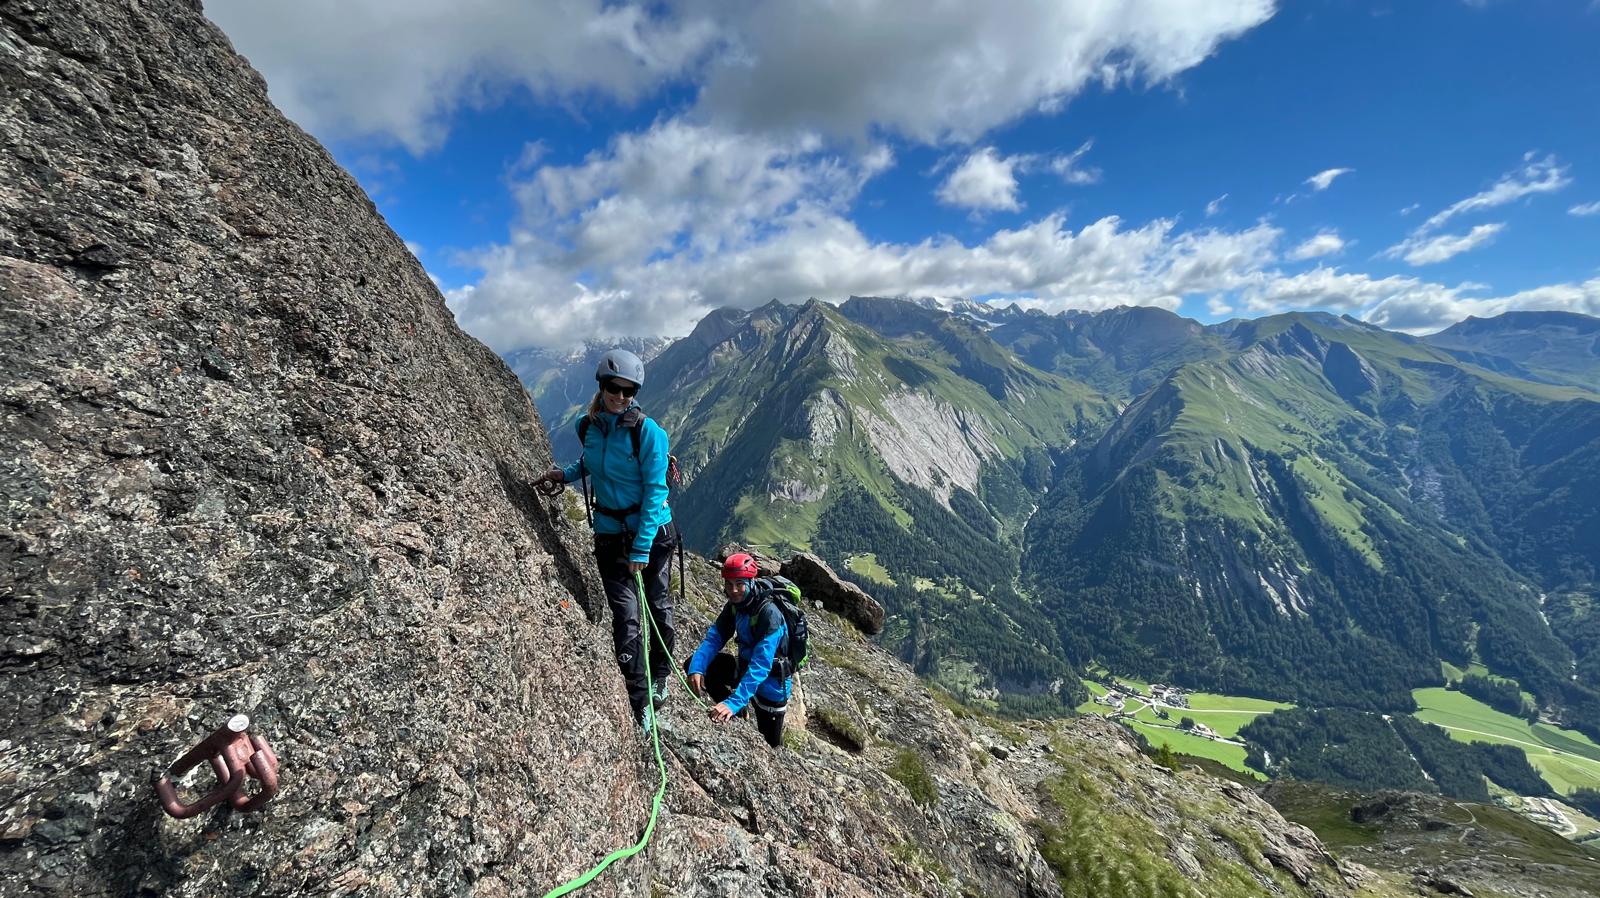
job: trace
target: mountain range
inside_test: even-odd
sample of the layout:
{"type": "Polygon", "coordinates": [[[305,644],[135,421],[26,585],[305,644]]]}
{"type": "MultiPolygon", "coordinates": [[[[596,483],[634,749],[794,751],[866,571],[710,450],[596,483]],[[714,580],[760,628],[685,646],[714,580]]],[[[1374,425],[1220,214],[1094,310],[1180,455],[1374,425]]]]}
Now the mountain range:
{"type": "MultiPolygon", "coordinates": [[[[0,535],[0,721],[0,896],[583,895],[589,896],[1101,896],[1392,898],[1422,891],[1572,898],[1595,894],[1597,855],[1498,809],[1418,795],[1392,799],[1318,790],[1262,795],[1245,776],[1155,752],[1130,731],[1098,720],[1001,720],[930,687],[843,619],[817,608],[812,651],[776,751],[743,720],[716,723],[676,684],[648,734],[636,728],[616,667],[601,582],[574,496],[544,497],[531,484],[553,461],[545,427],[521,384],[489,349],[460,330],[437,286],[352,177],[270,104],[266,85],[192,0],[0,3],[0,135],[0,285],[0,367],[6,377],[0,535]]],[[[889,472],[869,489],[834,469],[827,494],[933,521],[942,513],[1001,550],[1027,543],[1022,512],[985,525],[988,508],[1030,508],[1114,422],[1120,401],[1063,376],[1017,364],[969,320],[888,338],[826,307],[732,315],[730,335],[752,324],[768,334],[724,348],[714,368],[809,372],[819,364],[804,346],[851,346],[858,371],[931,378],[887,393],[880,415],[924,401],[990,441],[969,489],[930,490],[889,472]],[[799,339],[788,367],[737,356],[781,349],[799,339]],[[993,471],[1020,467],[1015,496],[996,491],[993,471]],[[941,404],[982,393],[993,404],[949,413],[941,404]]],[[[705,632],[723,603],[714,561],[690,557],[677,616],[680,650],[705,632]]],[[[923,590],[957,600],[987,569],[911,527],[954,571],[923,590]]],[[[926,615],[922,658],[956,660],[976,636],[926,615]]],[[[1035,602],[1013,576],[1014,601],[993,586],[984,599],[1013,621],[1035,602]]],[[[725,451],[757,436],[735,420],[701,461],[700,479],[725,451]]],[[[814,380],[849,404],[877,395],[834,373],[814,380]]],[[[863,466],[889,445],[881,428],[850,433],[863,466]]],[[[767,404],[771,383],[742,394],[746,408],[701,401],[737,418],[767,404]]],[[[765,465],[728,488],[742,495],[767,485],[765,465]]],[[[704,420],[686,401],[679,433],[704,420]]],[[[1042,624],[1026,638],[1060,643],[1042,624]]]]}
{"type": "Polygon", "coordinates": [[[1409,710],[1411,689],[1444,683],[1441,664],[1485,666],[1530,691],[1546,714],[1600,736],[1600,622],[1588,615],[1600,545],[1600,394],[1595,393],[1599,320],[1569,313],[1522,312],[1468,321],[1423,339],[1326,313],[1298,313],[1204,325],[1155,307],[1049,314],[1012,305],[857,297],[837,306],[819,302],[715,311],[652,359],[641,402],[668,430],[688,480],[673,504],[692,546],[709,549],[726,540],[813,551],[850,570],[892,613],[885,641],[927,676],[968,697],[1038,714],[1082,700],[1073,671],[1094,662],[1134,675],[1220,691],[1356,709],[1409,710]]]}

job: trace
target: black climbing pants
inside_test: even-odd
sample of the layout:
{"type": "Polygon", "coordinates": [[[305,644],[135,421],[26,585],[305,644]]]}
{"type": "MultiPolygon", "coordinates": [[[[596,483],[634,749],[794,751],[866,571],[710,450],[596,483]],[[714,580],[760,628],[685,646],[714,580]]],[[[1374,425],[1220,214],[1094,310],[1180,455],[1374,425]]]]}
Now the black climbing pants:
{"type": "MultiPolygon", "coordinates": [[[[705,689],[712,702],[719,703],[729,697],[737,686],[740,679],[740,665],[735,657],[726,653],[719,653],[711,660],[705,676],[705,689]]],[[[758,697],[753,699],[748,707],[754,714],[758,731],[771,746],[776,747],[781,744],[781,737],[787,705],[770,706],[758,697]]]]}
{"type": "MultiPolygon", "coordinates": [[[[628,557],[633,538],[626,534],[595,534],[596,560],[611,611],[615,654],[625,681],[631,707],[636,718],[641,717],[647,705],[651,684],[646,681],[645,664],[640,645],[641,616],[634,578],[628,568],[628,557]]],[[[662,638],[650,637],[650,669],[654,679],[660,683],[671,675],[671,651],[675,643],[674,608],[669,588],[670,562],[679,537],[675,525],[669,522],[660,529],[652,545],[648,564],[641,575],[652,620],[662,638]]]]}

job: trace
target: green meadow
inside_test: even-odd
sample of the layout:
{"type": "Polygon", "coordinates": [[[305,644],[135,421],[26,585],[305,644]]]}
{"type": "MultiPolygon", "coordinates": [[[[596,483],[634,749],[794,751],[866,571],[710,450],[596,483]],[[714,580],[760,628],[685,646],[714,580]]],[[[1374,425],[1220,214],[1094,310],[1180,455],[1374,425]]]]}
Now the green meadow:
{"type": "Polygon", "coordinates": [[[854,573],[878,583],[894,586],[895,581],[887,569],[883,567],[873,552],[849,556],[846,560],[846,565],[849,570],[854,573]]]}
{"type": "Polygon", "coordinates": [[[1413,715],[1421,720],[1444,727],[1455,740],[1510,744],[1524,749],[1530,763],[1534,765],[1555,790],[1564,794],[1580,787],[1600,789],[1600,746],[1579,733],[1542,724],[1532,724],[1494,709],[1464,694],[1440,688],[1425,688],[1412,692],[1420,709],[1413,715]]]}
{"type": "MultiPolygon", "coordinates": [[[[1119,712],[1132,717],[1122,720],[1142,734],[1155,746],[1166,745],[1176,752],[1215,760],[1235,770],[1259,777],[1259,773],[1245,766],[1246,748],[1216,741],[1176,729],[1185,716],[1209,727],[1224,739],[1237,739],[1238,731],[1257,716],[1293,706],[1279,702],[1210,693],[1188,693],[1189,708],[1161,707],[1169,715],[1164,720],[1148,702],[1130,698],[1117,710],[1092,700],[1107,694],[1107,687],[1086,678],[1083,683],[1093,698],[1077,707],[1079,713],[1108,717],[1119,712]]],[[[1117,680],[1149,700],[1150,683],[1119,676],[1117,680]]]]}

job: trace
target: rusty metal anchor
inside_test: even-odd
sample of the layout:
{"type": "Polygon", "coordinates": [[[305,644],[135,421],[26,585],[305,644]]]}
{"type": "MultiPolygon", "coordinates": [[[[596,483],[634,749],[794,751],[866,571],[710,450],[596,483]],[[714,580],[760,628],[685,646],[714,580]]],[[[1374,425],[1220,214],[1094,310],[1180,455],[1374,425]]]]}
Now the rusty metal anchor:
{"type": "Polygon", "coordinates": [[[250,722],[247,715],[235,716],[172,764],[155,784],[164,812],[177,819],[187,819],[226,801],[239,811],[257,810],[278,792],[277,757],[265,739],[247,732],[250,722]],[[174,781],[208,760],[218,780],[218,786],[195,802],[186,804],[179,799],[174,781]],[[246,778],[259,780],[262,788],[253,795],[243,792],[246,778]]]}

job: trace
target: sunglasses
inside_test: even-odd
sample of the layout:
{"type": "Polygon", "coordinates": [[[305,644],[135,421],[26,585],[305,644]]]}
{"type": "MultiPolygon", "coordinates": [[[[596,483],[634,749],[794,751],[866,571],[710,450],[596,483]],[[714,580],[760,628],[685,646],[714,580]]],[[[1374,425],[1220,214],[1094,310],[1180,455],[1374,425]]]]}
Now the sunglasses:
{"type": "Polygon", "coordinates": [[[618,395],[627,398],[634,397],[638,391],[638,386],[622,386],[617,382],[613,380],[608,380],[602,384],[602,389],[607,393],[618,395]]]}

